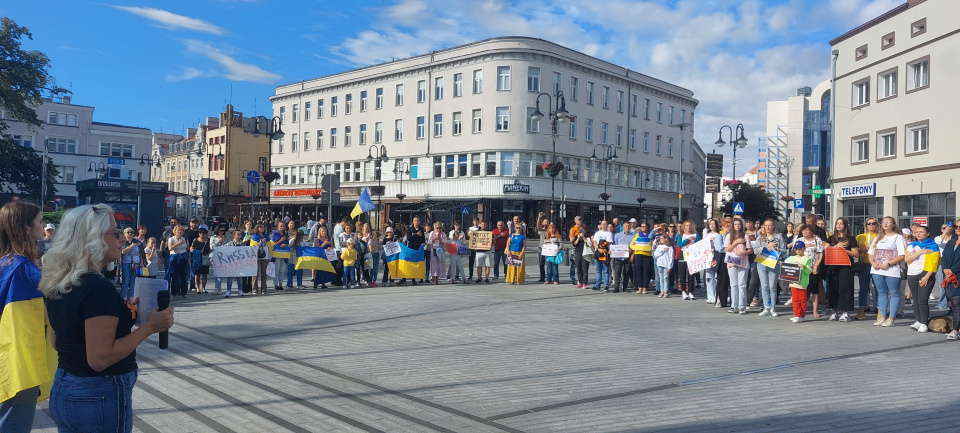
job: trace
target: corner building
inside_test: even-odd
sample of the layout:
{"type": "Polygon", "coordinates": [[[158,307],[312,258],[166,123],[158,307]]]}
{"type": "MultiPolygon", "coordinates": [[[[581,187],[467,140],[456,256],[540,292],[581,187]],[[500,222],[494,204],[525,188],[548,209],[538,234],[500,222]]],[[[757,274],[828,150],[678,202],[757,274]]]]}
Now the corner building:
{"type": "MultiPolygon", "coordinates": [[[[335,217],[349,212],[363,188],[377,186],[377,174],[382,171],[384,219],[408,221],[415,215],[430,213],[432,219],[446,222],[460,218],[463,207],[491,222],[520,214],[527,222],[550,210],[551,180],[541,166],[552,159],[551,125],[548,116],[536,123],[530,119],[539,93],[563,94],[573,121],[558,124],[556,143],[557,159],[570,169],[555,177],[555,201],[562,227],[569,227],[575,215],[585,215],[589,221],[599,221],[605,182],[609,195],[607,218],[640,216],[637,198],[644,196],[643,217],[655,221],[677,219],[678,193],[683,189],[683,218],[702,219],[705,156],[693,140],[693,126],[682,129],[670,125],[694,122],[694,111],[698,103],[691,91],[543,40],[523,37],[501,37],[278,87],[272,99],[273,114],[281,118],[285,136],[271,144],[271,168],[282,176],[271,188],[271,210],[303,219],[315,215],[316,173],[335,174],[341,179],[341,204],[334,209],[335,217]],[[594,152],[602,158],[603,150],[597,144],[610,144],[619,158],[606,167],[603,161],[589,159],[594,152]],[[380,164],[367,160],[371,146],[384,146],[389,160],[380,164]],[[683,151],[683,183],[680,187],[681,147],[683,151]],[[401,203],[396,196],[401,193],[406,196],[401,203]]],[[[546,96],[540,99],[540,112],[550,113],[546,96]]]]}
{"type": "Polygon", "coordinates": [[[960,183],[960,148],[952,141],[960,135],[960,124],[957,120],[956,95],[960,94],[960,85],[955,78],[960,66],[960,26],[956,18],[960,13],[960,2],[949,0],[910,0],[879,17],[831,41],[834,50],[838,51],[836,85],[837,90],[832,192],[839,215],[851,216],[858,220],[865,214],[872,216],[890,215],[896,217],[900,226],[908,226],[915,220],[925,223],[938,235],[941,224],[955,219],[958,214],[956,190],[960,183]]]}

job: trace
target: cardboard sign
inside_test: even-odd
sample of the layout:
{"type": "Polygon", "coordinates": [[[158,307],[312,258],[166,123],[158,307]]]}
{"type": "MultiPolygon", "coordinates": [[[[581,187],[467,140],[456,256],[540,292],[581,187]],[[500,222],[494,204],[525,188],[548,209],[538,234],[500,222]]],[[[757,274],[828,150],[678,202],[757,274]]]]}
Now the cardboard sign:
{"type": "Polygon", "coordinates": [[[714,249],[712,243],[708,239],[704,239],[688,246],[683,251],[684,256],[687,263],[688,273],[693,274],[710,268],[712,264],[714,256],[714,249]]]}
{"type": "Polygon", "coordinates": [[[470,235],[469,245],[469,249],[476,250],[490,250],[492,247],[492,231],[473,231],[470,235]]]}
{"type": "Polygon", "coordinates": [[[210,269],[213,276],[217,278],[238,277],[251,277],[257,275],[257,247],[247,246],[219,246],[210,255],[210,269]]]}
{"type": "Polygon", "coordinates": [[[629,258],[630,252],[629,245],[609,245],[610,253],[610,258],[629,258]]]}
{"type": "Polygon", "coordinates": [[[557,254],[559,249],[557,244],[544,244],[541,248],[541,255],[548,257],[555,257],[557,254]]]}
{"type": "Polygon", "coordinates": [[[801,275],[801,270],[800,265],[797,264],[784,262],[780,264],[780,270],[779,279],[783,281],[794,283],[799,283],[801,275]]]}
{"type": "Polygon", "coordinates": [[[401,250],[399,245],[395,242],[388,242],[383,245],[384,253],[385,255],[390,256],[394,255],[399,254],[401,250]]]}
{"type": "Polygon", "coordinates": [[[825,247],[824,260],[826,265],[851,266],[850,258],[845,249],[841,247],[825,247]]]}

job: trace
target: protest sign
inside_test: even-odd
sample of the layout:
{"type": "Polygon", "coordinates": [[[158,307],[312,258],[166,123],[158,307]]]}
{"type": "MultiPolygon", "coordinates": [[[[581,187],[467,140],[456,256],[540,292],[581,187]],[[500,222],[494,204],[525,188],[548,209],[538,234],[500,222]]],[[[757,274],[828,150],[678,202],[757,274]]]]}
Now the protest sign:
{"type": "Polygon", "coordinates": [[[458,248],[456,243],[445,243],[444,245],[447,253],[454,255],[458,255],[458,248]]]}
{"type": "Polygon", "coordinates": [[[238,277],[251,277],[257,275],[257,248],[250,246],[221,246],[214,249],[210,256],[210,267],[212,276],[217,278],[238,277]]]}
{"type": "Polygon", "coordinates": [[[780,264],[780,269],[779,280],[786,281],[792,283],[799,283],[801,275],[801,270],[800,265],[793,263],[789,263],[785,262],[780,264]]]}
{"type": "Polygon", "coordinates": [[[390,242],[383,244],[384,253],[386,256],[390,256],[394,255],[399,254],[401,250],[399,245],[395,242],[390,242]]]}
{"type": "Polygon", "coordinates": [[[629,249],[630,249],[628,245],[610,245],[610,258],[629,258],[630,253],[629,249]]]}
{"type": "Polygon", "coordinates": [[[338,259],[336,251],[333,249],[327,249],[326,248],[325,253],[327,260],[331,262],[331,263],[337,261],[338,259]]]}
{"type": "Polygon", "coordinates": [[[492,245],[492,231],[473,231],[470,235],[469,248],[473,250],[487,250],[491,249],[492,245]]]}
{"type": "Polygon", "coordinates": [[[850,258],[845,249],[841,247],[826,247],[824,256],[825,264],[828,265],[851,266],[850,258]]]}
{"type": "Polygon", "coordinates": [[[557,255],[559,248],[559,244],[544,244],[541,248],[541,255],[547,257],[554,257],[557,255]]]}
{"type": "Polygon", "coordinates": [[[698,272],[705,270],[711,267],[714,256],[713,252],[714,250],[711,242],[705,239],[697,242],[683,249],[683,253],[687,264],[688,271],[691,275],[698,272]]]}

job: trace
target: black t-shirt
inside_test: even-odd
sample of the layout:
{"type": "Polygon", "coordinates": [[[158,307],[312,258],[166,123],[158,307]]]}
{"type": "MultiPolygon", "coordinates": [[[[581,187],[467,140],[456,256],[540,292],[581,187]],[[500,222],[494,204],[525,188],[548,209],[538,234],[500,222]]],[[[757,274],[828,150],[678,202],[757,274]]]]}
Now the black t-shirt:
{"type": "Polygon", "coordinates": [[[187,244],[189,245],[190,244],[199,237],[199,231],[188,228],[184,230],[184,232],[183,237],[187,239],[187,244]]]}
{"type": "Polygon", "coordinates": [[[94,371],[87,362],[85,331],[85,319],[101,316],[113,316],[119,319],[115,335],[117,339],[128,336],[135,322],[135,312],[120,296],[114,285],[99,273],[91,272],[82,276],[80,285],[75,287],[61,298],[47,301],[50,322],[56,336],[56,348],[59,353],[59,367],[68,373],[83,377],[117,375],[137,370],[136,351],[131,352],[127,357],[99,372],[94,371]]]}
{"type": "Polygon", "coordinates": [[[423,244],[425,240],[423,231],[419,228],[412,228],[407,237],[407,246],[410,248],[415,250],[420,248],[423,244]]]}

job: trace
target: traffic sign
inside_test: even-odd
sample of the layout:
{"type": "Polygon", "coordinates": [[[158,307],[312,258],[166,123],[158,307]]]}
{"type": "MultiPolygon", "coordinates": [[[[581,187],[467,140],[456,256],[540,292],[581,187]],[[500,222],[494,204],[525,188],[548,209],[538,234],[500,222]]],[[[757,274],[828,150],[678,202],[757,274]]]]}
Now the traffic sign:
{"type": "Polygon", "coordinates": [[[470,214],[470,210],[468,206],[463,206],[461,209],[461,214],[464,215],[468,215],[470,214]]]}
{"type": "Polygon", "coordinates": [[[795,209],[801,209],[805,208],[804,201],[802,198],[797,198],[793,200],[793,204],[795,209]]]}
{"type": "Polygon", "coordinates": [[[723,165],[723,154],[712,153],[706,155],[706,175],[712,177],[722,177],[723,165]]]}
{"type": "Polygon", "coordinates": [[[742,215],[744,212],[744,204],[741,202],[735,202],[733,208],[733,213],[736,215],[742,215]]]}
{"type": "Polygon", "coordinates": [[[720,177],[707,177],[705,181],[705,193],[718,193],[720,190],[720,177]]]}
{"type": "Polygon", "coordinates": [[[326,174],[321,177],[321,186],[325,192],[335,192],[339,189],[340,183],[340,179],[338,175],[330,174],[326,174]]]}
{"type": "Polygon", "coordinates": [[[255,184],[259,183],[261,177],[259,172],[252,170],[247,172],[246,177],[246,181],[247,179],[248,183],[255,184]]]}
{"type": "Polygon", "coordinates": [[[195,208],[194,209],[197,207],[197,203],[196,202],[192,202],[194,203],[191,203],[191,208],[195,208]]]}

